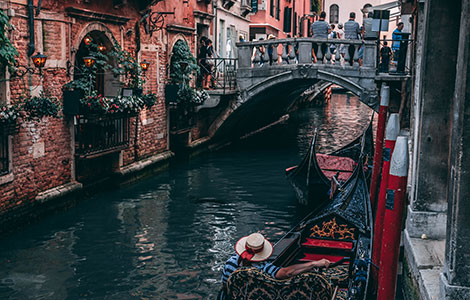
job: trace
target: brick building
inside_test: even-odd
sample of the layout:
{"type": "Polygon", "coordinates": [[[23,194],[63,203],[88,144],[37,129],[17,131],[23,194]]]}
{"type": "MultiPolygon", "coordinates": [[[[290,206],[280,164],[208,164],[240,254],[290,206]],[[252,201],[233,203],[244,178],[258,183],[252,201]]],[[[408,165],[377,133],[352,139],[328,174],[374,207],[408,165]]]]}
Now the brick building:
{"type": "MultiPolygon", "coordinates": [[[[89,39],[108,50],[116,42],[140,62],[149,61],[149,68],[145,73],[144,94],[154,93],[159,97],[153,108],[141,110],[138,114],[104,118],[93,116],[65,115],[61,118],[44,117],[39,121],[29,121],[20,117],[17,130],[3,134],[0,143],[0,160],[4,162],[0,178],[0,217],[2,228],[12,219],[38,205],[89,185],[97,185],[106,178],[125,176],[171,156],[169,149],[168,110],[164,96],[164,88],[169,76],[167,69],[174,44],[179,40],[185,40],[194,54],[198,34],[209,35],[213,15],[210,1],[190,0],[175,1],[155,0],[97,0],[1,0],[0,7],[9,18],[10,28],[5,32],[18,51],[18,64],[33,69],[35,74],[27,73],[22,77],[11,77],[5,69],[1,73],[3,78],[0,82],[0,100],[2,105],[16,104],[22,96],[28,98],[39,94],[43,91],[62,101],[64,85],[79,76],[79,70],[83,67],[84,45],[89,39]],[[47,55],[47,60],[41,75],[31,62],[31,55],[37,52],[47,55]]],[[[104,70],[93,83],[96,89],[105,96],[114,97],[122,94],[123,76],[116,76],[108,70],[104,70]]]]}
{"type": "Polygon", "coordinates": [[[258,4],[254,9],[255,14],[251,16],[250,33],[250,40],[262,38],[266,39],[271,34],[278,38],[284,38],[288,35],[293,36],[297,35],[305,37],[308,33],[308,29],[316,14],[320,10],[322,1],[318,0],[313,1],[309,0],[296,1],[288,0],[258,0],[258,4]]]}

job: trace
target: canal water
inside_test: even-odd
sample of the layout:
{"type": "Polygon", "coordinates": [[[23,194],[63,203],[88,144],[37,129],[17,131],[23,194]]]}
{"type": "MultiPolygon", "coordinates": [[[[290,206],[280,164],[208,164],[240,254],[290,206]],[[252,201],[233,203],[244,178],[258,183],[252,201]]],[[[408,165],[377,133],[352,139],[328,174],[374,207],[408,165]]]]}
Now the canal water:
{"type": "Polygon", "coordinates": [[[286,123],[217,151],[186,160],[173,161],[168,170],[130,186],[102,193],[80,202],[76,207],[55,214],[6,236],[0,238],[0,299],[214,299],[220,285],[220,273],[225,261],[234,251],[234,243],[241,237],[255,231],[261,232],[274,242],[299,221],[308,211],[297,205],[294,191],[285,179],[284,170],[298,162],[306,151],[315,127],[320,127],[322,152],[329,152],[354,139],[368,124],[372,111],[354,97],[344,94],[334,94],[332,100],[323,107],[310,107],[293,114],[286,123]]]}

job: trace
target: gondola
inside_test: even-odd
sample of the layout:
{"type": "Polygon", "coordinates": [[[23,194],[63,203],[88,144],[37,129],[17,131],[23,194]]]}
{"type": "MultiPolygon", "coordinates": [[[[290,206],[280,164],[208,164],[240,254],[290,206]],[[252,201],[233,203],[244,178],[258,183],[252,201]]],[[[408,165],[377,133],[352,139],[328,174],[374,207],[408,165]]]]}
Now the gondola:
{"type": "Polygon", "coordinates": [[[320,205],[332,197],[331,190],[345,182],[351,175],[355,166],[361,154],[361,141],[364,136],[364,145],[363,147],[366,160],[372,156],[373,150],[372,117],[370,122],[363,134],[342,148],[329,154],[320,154],[316,153],[316,146],[318,138],[318,132],[315,130],[314,136],[307,152],[298,166],[294,166],[286,169],[286,175],[288,179],[293,186],[300,203],[312,207],[320,205]]]}
{"type": "Polygon", "coordinates": [[[369,199],[367,179],[364,169],[365,155],[361,155],[352,174],[329,203],[313,211],[274,245],[274,250],[270,260],[277,266],[284,267],[294,264],[326,258],[334,263],[327,269],[320,269],[310,273],[301,274],[289,279],[282,280],[272,279],[253,268],[238,270],[234,272],[229,280],[229,299],[306,299],[365,300],[367,296],[368,284],[371,270],[372,232],[372,217],[369,199]]]}

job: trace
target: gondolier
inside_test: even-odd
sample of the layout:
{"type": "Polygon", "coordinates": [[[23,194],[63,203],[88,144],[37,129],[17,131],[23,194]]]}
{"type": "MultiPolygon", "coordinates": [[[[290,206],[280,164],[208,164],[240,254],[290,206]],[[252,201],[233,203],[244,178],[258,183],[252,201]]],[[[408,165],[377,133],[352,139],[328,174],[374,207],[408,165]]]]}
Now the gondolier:
{"type": "Polygon", "coordinates": [[[270,257],[273,252],[273,246],[261,233],[253,233],[242,238],[236,243],[235,248],[236,254],[232,255],[225,265],[223,270],[221,279],[223,285],[219,299],[225,299],[225,286],[230,275],[238,268],[244,266],[251,266],[259,269],[276,279],[284,279],[321,267],[329,267],[330,261],[326,259],[322,259],[305,263],[297,264],[282,268],[265,261],[270,257]]]}

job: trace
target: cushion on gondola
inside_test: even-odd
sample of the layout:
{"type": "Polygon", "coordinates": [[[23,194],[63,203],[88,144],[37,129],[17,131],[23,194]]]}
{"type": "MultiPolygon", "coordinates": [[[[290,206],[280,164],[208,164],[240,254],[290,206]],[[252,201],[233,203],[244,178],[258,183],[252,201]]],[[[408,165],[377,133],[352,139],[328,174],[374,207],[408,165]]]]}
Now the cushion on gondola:
{"type": "Polygon", "coordinates": [[[326,278],[318,273],[305,273],[297,275],[291,278],[282,280],[274,279],[256,268],[241,268],[232,273],[227,282],[227,299],[272,300],[316,299],[319,300],[330,300],[333,294],[333,290],[332,286],[326,278]]]}

